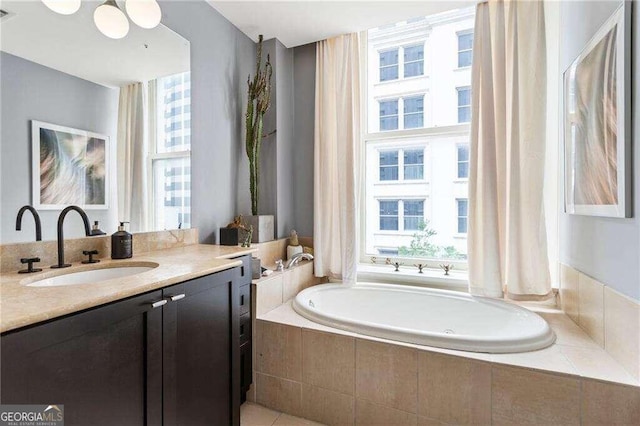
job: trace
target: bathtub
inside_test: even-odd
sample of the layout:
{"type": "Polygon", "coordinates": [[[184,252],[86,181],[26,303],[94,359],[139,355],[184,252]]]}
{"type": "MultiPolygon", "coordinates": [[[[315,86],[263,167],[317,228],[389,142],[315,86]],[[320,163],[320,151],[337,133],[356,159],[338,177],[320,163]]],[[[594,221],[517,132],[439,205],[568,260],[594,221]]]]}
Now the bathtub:
{"type": "Polygon", "coordinates": [[[300,292],[293,301],[293,307],[297,313],[317,323],[351,332],[408,343],[473,352],[500,353],[524,352],[545,348],[554,343],[555,335],[544,319],[527,309],[499,300],[472,296],[465,293],[388,284],[359,283],[352,287],[339,284],[327,284],[310,287],[300,292]]]}

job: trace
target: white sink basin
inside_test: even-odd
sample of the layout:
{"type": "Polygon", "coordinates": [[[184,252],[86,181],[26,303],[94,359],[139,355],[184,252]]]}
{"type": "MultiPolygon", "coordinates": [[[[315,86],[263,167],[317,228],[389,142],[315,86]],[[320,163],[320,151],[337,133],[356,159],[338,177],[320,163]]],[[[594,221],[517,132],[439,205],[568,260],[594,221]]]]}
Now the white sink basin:
{"type": "Polygon", "coordinates": [[[114,267],[104,267],[100,269],[93,269],[63,274],[40,279],[35,281],[25,283],[26,286],[35,287],[69,286],[73,285],[92,284],[107,280],[126,277],[146,272],[153,269],[159,265],[150,262],[143,265],[137,264],[114,267]]]}

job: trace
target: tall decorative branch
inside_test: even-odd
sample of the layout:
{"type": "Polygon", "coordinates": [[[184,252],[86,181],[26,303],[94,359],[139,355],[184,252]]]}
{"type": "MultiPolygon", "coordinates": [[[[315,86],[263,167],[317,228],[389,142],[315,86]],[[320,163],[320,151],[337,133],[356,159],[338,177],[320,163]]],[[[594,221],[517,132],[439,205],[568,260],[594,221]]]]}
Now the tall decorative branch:
{"type": "Polygon", "coordinates": [[[272,68],[269,55],[268,55],[263,67],[262,62],[262,54],[263,36],[260,34],[257,49],[257,59],[256,72],[252,81],[250,75],[247,80],[248,86],[248,102],[246,116],[246,152],[249,160],[251,201],[252,215],[258,215],[259,186],[260,150],[262,139],[274,133],[273,132],[268,135],[263,134],[263,118],[270,106],[272,68]]]}

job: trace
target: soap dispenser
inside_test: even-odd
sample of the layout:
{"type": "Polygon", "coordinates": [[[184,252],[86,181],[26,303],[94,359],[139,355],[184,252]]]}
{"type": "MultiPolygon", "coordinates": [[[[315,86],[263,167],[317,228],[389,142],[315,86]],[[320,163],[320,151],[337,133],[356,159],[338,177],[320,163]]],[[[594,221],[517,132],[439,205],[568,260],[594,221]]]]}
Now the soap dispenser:
{"type": "Polygon", "coordinates": [[[132,257],[132,234],[131,234],[125,230],[125,224],[130,222],[120,222],[120,226],[118,227],[118,231],[113,234],[111,238],[111,259],[127,259],[132,257]]]}
{"type": "Polygon", "coordinates": [[[99,221],[94,221],[94,224],[91,231],[91,236],[97,236],[106,235],[106,233],[100,229],[99,225],[99,221]]]}

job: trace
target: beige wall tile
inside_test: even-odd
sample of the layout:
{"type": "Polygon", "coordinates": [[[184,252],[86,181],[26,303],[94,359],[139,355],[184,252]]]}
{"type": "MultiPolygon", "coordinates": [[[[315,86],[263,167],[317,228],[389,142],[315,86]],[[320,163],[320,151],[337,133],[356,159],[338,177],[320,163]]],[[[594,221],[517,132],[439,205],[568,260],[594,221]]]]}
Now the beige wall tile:
{"type": "Polygon", "coordinates": [[[561,264],[560,267],[560,292],[562,308],[563,310],[573,321],[578,322],[579,312],[579,272],[567,265],[561,264]]]}
{"type": "Polygon", "coordinates": [[[447,423],[441,422],[437,420],[424,417],[420,416],[418,416],[418,426],[434,426],[447,425],[447,423]]]}
{"type": "Polygon", "coordinates": [[[313,262],[309,261],[304,261],[293,268],[284,272],[283,277],[283,303],[296,296],[302,290],[314,284],[313,267],[313,262]]]}
{"type": "Polygon", "coordinates": [[[282,298],[283,288],[283,277],[281,273],[272,278],[260,281],[256,286],[256,315],[262,315],[280,306],[283,302],[282,298]]]}
{"type": "Polygon", "coordinates": [[[639,304],[607,287],[604,288],[604,307],[605,347],[606,351],[624,367],[636,380],[640,380],[640,304],[639,304]]]}
{"type": "Polygon", "coordinates": [[[325,424],[338,426],[353,425],[355,416],[355,401],[353,396],[343,394],[303,383],[302,386],[302,417],[325,424]]]}
{"type": "Polygon", "coordinates": [[[418,411],[419,415],[453,424],[487,424],[491,422],[491,364],[457,357],[420,352],[418,359],[419,378],[418,411]]]}
{"type": "Polygon", "coordinates": [[[252,246],[258,249],[256,256],[261,259],[263,267],[272,267],[275,263],[275,261],[280,259],[285,260],[286,255],[286,251],[287,239],[280,239],[272,241],[263,243],[252,244],[252,246]]]}
{"type": "Polygon", "coordinates": [[[606,383],[588,379],[584,379],[582,383],[582,419],[584,425],[636,425],[640,424],[640,388],[631,386],[618,385],[610,383],[606,383]]]}
{"type": "Polygon", "coordinates": [[[536,312],[541,316],[549,323],[557,337],[556,344],[588,348],[593,349],[601,349],[601,346],[594,342],[594,340],[568,316],[561,311],[555,312],[536,312]]]}
{"type": "MultiPolygon", "coordinates": [[[[306,419],[289,415],[283,413],[278,418],[274,424],[273,422],[273,426],[323,426],[322,424],[306,419]]],[[[241,426],[245,426],[242,423],[241,426]]]]}
{"type": "Polygon", "coordinates": [[[559,345],[562,354],[576,367],[578,375],[585,377],[619,382],[621,383],[634,384],[635,382],[631,375],[614,359],[604,349],[597,347],[593,349],[589,348],[559,345]]]}
{"type": "Polygon", "coordinates": [[[597,281],[581,273],[579,275],[579,316],[578,323],[589,335],[595,342],[604,348],[604,286],[597,281]]]}
{"type": "Polygon", "coordinates": [[[268,426],[273,424],[277,420],[281,413],[261,406],[257,404],[249,402],[242,404],[240,412],[241,422],[241,426],[268,426]]]}
{"type": "Polygon", "coordinates": [[[524,425],[528,424],[547,425],[571,425],[580,423],[580,380],[564,376],[541,373],[526,369],[496,366],[492,366],[492,414],[493,424],[500,425],[524,425]]]}
{"type": "Polygon", "coordinates": [[[399,346],[356,339],[356,397],[366,399],[393,408],[412,413],[416,413],[417,409],[417,350],[399,346]]]}
{"type": "Polygon", "coordinates": [[[259,320],[256,323],[256,371],[261,373],[297,381],[301,381],[302,376],[301,371],[302,340],[300,328],[259,320]]]}
{"type": "Polygon", "coordinates": [[[328,389],[351,395],[355,394],[355,339],[351,337],[307,330],[302,330],[302,370],[303,382],[328,389]]]}
{"type": "Polygon", "coordinates": [[[266,407],[293,415],[297,416],[301,416],[301,383],[258,373],[256,375],[256,402],[266,407]]]}
{"type": "Polygon", "coordinates": [[[383,426],[406,426],[417,425],[417,416],[414,414],[386,407],[363,400],[356,400],[356,420],[354,424],[364,426],[372,426],[376,425],[383,426]]]}

